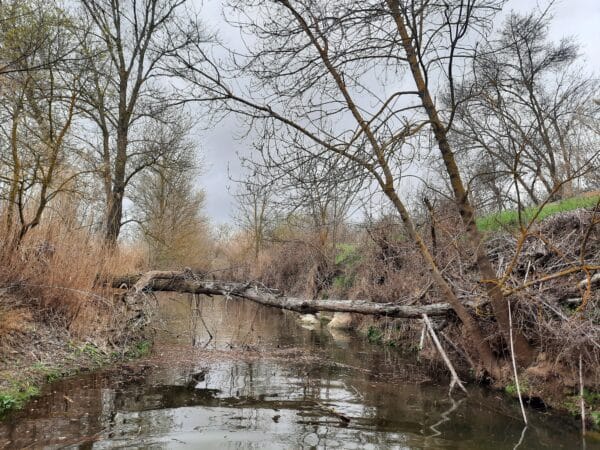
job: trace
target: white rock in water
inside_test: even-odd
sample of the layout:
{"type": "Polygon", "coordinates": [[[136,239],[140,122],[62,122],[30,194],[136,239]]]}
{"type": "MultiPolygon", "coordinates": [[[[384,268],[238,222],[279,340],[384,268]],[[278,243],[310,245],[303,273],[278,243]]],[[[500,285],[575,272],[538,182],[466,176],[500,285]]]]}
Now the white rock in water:
{"type": "Polygon", "coordinates": [[[319,324],[320,322],[318,318],[313,314],[303,314],[305,315],[301,315],[300,320],[301,323],[306,324],[319,324]]]}
{"type": "Polygon", "coordinates": [[[335,329],[349,329],[353,328],[352,325],[352,314],[348,313],[344,313],[336,312],[333,317],[333,319],[327,324],[328,328],[335,329]]]}

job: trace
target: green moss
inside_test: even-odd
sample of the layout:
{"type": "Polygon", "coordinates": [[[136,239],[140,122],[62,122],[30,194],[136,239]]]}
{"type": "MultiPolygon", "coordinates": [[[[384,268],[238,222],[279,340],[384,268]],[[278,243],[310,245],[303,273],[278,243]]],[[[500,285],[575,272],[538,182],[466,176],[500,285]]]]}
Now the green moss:
{"type": "MultiPolygon", "coordinates": [[[[536,219],[538,221],[557,213],[575,210],[581,208],[590,208],[596,205],[600,198],[597,194],[596,196],[575,197],[547,204],[540,211],[536,219]]],[[[502,230],[506,228],[511,229],[517,228],[519,224],[519,218],[518,211],[513,210],[503,211],[478,218],[476,222],[479,229],[485,232],[502,230]]],[[[526,208],[521,213],[523,224],[526,225],[535,215],[540,208],[535,206],[526,208]]]]}

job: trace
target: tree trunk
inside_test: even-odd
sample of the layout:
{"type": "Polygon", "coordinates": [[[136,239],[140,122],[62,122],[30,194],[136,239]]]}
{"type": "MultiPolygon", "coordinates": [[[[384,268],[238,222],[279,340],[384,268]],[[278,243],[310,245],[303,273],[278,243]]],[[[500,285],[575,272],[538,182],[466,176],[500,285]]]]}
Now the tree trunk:
{"type": "Polygon", "coordinates": [[[494,356],[488,343],[484,338],[478,325],[473,317],[455,294],[452,288],[444,278],[426,244],[420,235],[415,229],[409,214],[393,188],[389,187],[384,191],[400,214],[408,234],[419,249],[429,268],[434,281],[463,324],[471,343],[477,351],[478,356],[485,370],[496,378],[500,377],[501,372],[497,358],[494,356]]]}
{"type": "Polygon", "coordinates": [[[226,282],[196,279],[191,273],[176,271],[151,271],[139,276],[127,276],[113,279],[113,287],[118,288],[134,283],[131,289],[133,293],[157,291],[182,292],[196,294],[217,295],[244,298],[265,306],[294,311],[304,314],[315,313],[320,311],[353,313],[398,318],[421,319],[423,313],[429,316],[445,316],[453,310],[452,306],[447,303],[438,303],[426,305],[402,305],[391,303],[378,303],[366,300],[313,300],[283,296],[276,290],[260,287],[253,283],[246,283],[226,282]]]}
{"type": "Polygon", "coordinates": [[[125,193],[125,187],[127,160],[128,132],[128,127],[126,124],[126,119],[123,119],[117,129],[117,153],[114,163],[114,167],[111,196],[108,201],[106,215],[105,241],[110,247],[115,246],[119,237],[121,229],[123,212],[123,201],[125,193]]]}
{"type": "Polygon", "coordinates": [[[123,194],[122,190],[114,188],[111,194],[107,208],[105,230],[105,240],[108,245],[112,247],[112,246],[116,245],[120,232],[122,217],[122,202],[123,194]]]}
{"type": "MultiPolygon", "coordinates": [[[[409,64],[421,101],[430,121],[453,190],[456,203],[470,241],[476,253],[476,263],[492,305],[496,319],[505,338],[508,343],[510,327],[507,304],[498,282],[495,272],[489,259],[482,241],[482,237],[477,228],[475,221],[474,210],[470,202],[451,148],[448,141],[446,129],[440,118],[436,107],[431,96],[421,70],[415,49],[413,48],[412,41],[405,24],[397,0],[387,0],[400,35],[409,64]]],[[[529,344],[522,333],[517,333],[514,337],[515,350],[517,354],[519,363],[524,366],[530,365],[535,356],[533,348],[529,344]]]]}

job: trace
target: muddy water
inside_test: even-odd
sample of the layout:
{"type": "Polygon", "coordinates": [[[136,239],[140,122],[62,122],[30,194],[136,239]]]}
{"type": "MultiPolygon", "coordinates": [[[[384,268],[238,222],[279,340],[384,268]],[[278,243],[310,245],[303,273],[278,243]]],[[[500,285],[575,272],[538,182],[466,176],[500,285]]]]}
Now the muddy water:
{"type": "Polygon", "coordinates": [[[320,448],[467,449],[551,449],[600,448],[597,442],[583,443],[574,423],[547,412],[530,412],[531,425],[523,431],[518,405],[496,393],[472,387],[468,398],[458,395],[450,399],[444,382],[429,380],[412,359],[395,350],[370,344],[359,337],[339,332],[332,335],[323,327],[301,327],[296,316],[249,303],[232,300],[202,298],[196,310],[195,302],[187,297],[170,295],[160,298],[163,319],[152,355],[142,361],[100,373],[81,375],[52,384],[22,412],[0,424],[0,447],[12,448],[133,449],[210,448],[275,449],[320,448]]]}

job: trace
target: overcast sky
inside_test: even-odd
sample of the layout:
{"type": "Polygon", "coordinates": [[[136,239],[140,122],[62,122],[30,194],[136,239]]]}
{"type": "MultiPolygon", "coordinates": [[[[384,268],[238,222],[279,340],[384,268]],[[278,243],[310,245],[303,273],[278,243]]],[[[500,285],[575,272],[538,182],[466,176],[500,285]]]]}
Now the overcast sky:
{"type": "MultiPolygon", "coordinates": [[[[206,204],[205,213],[215,225],[231,222],[235,207],[234,201],[227,188],[231,184],[228,179],[227,168],[229,167],[234,176],[240,176],[240,169],[237,153],[247,154],[250,150],[250,142],[238,140],[240,130],[234,118],[229,118],[221,123],[214,129],[208,132],[203,132],[197,136],[204,163],[204,170],[199,183],[206,193],[206,204]]],[[[586,64],[594,73],[600,74],[600,0],[559,0],[553,5],[554,18],[551,30],[551,37],[556,40],[564,36],[575,36],[581,45],[586,64]]],[[[221,39],[235,46],[239,42],[237,30],[230,30],[222,18],[221,0],[210,0],[202,5],[202,16],[210,28],[218,31],[221,39]]],[[[505,11],[512,9],[521,12],[531,10],[537,5],[548,5],[547,1],[521,0],[510,0],[505,11]]]]}

